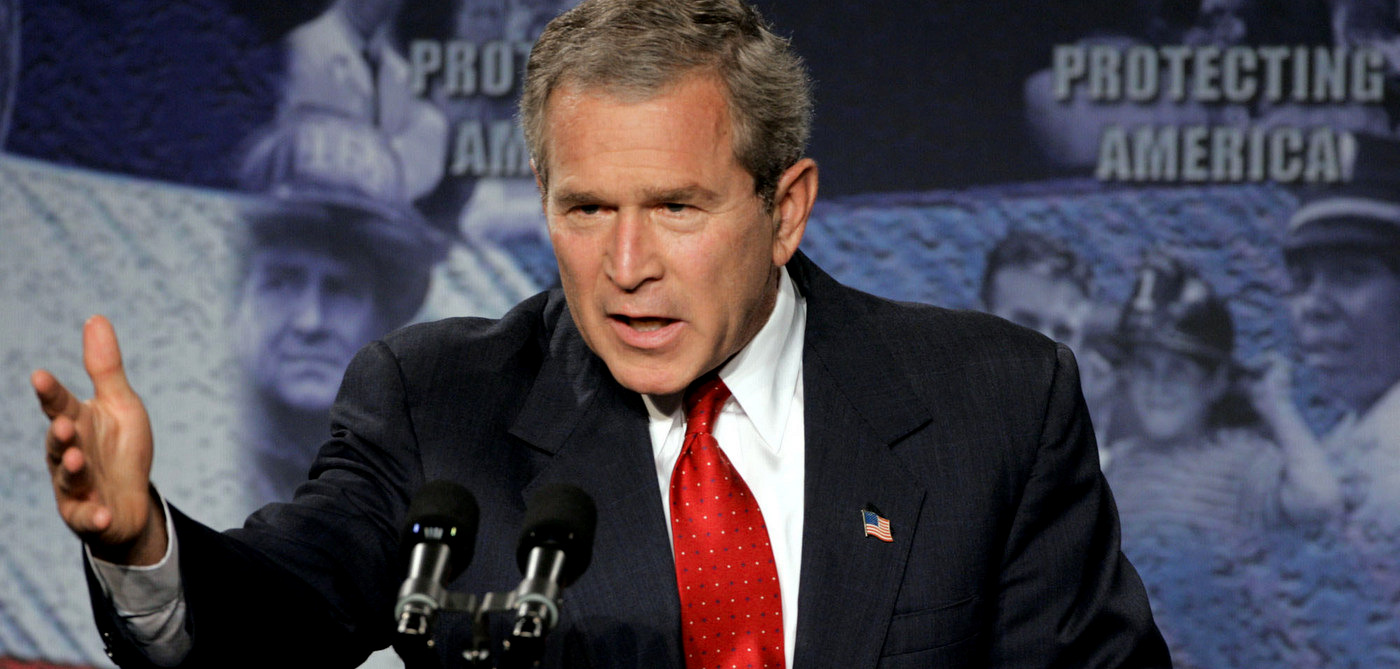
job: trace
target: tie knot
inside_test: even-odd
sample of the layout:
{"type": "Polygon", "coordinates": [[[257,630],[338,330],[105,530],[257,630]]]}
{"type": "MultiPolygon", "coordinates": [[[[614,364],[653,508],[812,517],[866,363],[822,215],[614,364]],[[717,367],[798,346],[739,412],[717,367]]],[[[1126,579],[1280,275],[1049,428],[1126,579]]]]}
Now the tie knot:
{"type": "Polygon", "coordinates": [[[687,391],[684,400],[686,412],[686,433],[690,434],[698,432],[711,433],[714,420],[723,404],[730,397],[731,392],[720,378],[714,374],[708,374],[695,381],[687,391]]]}

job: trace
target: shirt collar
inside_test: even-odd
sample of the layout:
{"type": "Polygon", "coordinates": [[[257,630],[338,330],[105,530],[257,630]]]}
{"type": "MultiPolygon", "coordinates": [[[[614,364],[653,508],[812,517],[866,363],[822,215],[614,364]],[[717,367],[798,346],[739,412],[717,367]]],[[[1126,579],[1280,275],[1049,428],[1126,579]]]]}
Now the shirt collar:
{"type": "MultiPolygon", "coordinates": [[[[778,294],[768,320],[755,337],[720,369],[719,376],[731,390],[734,400],[772,452],[778,453],[800,376],[806,311],[805,301],[797,292],[785,266],[780,271],[778,294]]],[[[642,396],[652,421],[672,420],[683,421],[680,397],[642,396]]]]}
{"type": "Polygon", "coordinates": [[[1351,428],[1364,435],[1391,439],[1400,427],[1400,383],[1396,383],[1381,396],[1371,407],[1360,413],[1352,412],[1348,414],[1354,424],[1351,428]]]}

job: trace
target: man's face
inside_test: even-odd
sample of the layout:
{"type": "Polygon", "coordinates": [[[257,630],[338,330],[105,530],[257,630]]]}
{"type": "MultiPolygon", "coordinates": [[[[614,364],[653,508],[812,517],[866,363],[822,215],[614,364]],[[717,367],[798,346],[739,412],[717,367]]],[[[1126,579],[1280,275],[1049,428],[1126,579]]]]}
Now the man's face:
{"type": "Polygon", "coordinates": [[[334,399],[344,371],[354,353],[382,330],[375,308],[372,280],[350,262],[324,249],[281,247],[260,249],[252,255],[249,274],[245,282],[238,317],[238,346],[253,382],[260,392],[291,408],[308,411],[325,411],[334,399]]]}
{"type": "Polygon", "coordinates": [[[1319,371],[1329,393],[1346,401],[1352,409],[1363,411],[1400,379],[1400,276],[1381,257],[1360,249],[1321,248],[1302,252],[1290,258],[1289,271],[1292,285],[1288,300],[1296,335],[1306,363],[1319,371]]]}
{"type": "Polygon", "coordinates": [[[789,259],[801,234],[787,235],[754,192],[754,179],[735,159],[732,144],[732,127],[721,85],[711,78],[693,75],[645,102],[629,102],[573,85],[554,91],[548,103],[549,181],[544,200],[546,216],[568,305],[585,341],[623,386],[640,393],[665,394],[683,391],[696,377],[719,366],[750,341],[767,319],[776,296],[777,267],[789,259]]]}
{"type": "Polygon", "coordinates": [[[1037,331],[1078,351],[1082,343],[1084,325],[1092,305],[1079,287],[1070,280],[1052,278],[1025,268],[1008,266],[1000,269],[993,276],[988,308],[991,313],[1037,331]]]}
{"type": "Polygon", "coordinates": [[[1147,438],[1157,443],[1169,443],[1198,438],[1205,428],[1211,405],[1219,399],[1224,389],[1223,376],[1217,371],[1206,370],[1202,363],[1187,355],[1157,346],[1146,345],[1135,348],[1128,361],[1127,382],[1128,397],[1147,438]]]}

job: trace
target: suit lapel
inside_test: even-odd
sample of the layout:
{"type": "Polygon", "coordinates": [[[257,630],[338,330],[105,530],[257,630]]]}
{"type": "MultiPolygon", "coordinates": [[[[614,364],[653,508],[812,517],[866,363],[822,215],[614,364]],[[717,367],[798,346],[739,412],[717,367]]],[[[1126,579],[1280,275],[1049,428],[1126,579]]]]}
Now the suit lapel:
{"type": "Polygon", "coordinates": [[[676,665],[680,660],[679,607],[672,555],[658,489],[645,409],[639,397],[616,383],[600,360],[587,349],[566,311],[562,316],[547,357],[511,432],[550,458],[521,492],[526,500],[538,489],[551,483],[570,483],[590,493],[598,507],[598,522],[592,562],[579,581],[565,591],[565,615],[586,638],[623,644],[592,659],[606,666],[628,666],[640,659],[642,666],[676,665]]]}
{"type": "Polygon", "coordinates": [[[894,354],[854,301],[846,299],[846,290],[800,255],[788,267],[808,302],[807,334],[804,349],[805,436],[806,440],[805,509],[795,666],[875,666],[894,608],[926,492],[891,449],[891,444],[927,423],[930,417],[918,413],[918,389],[906,387],[896,368],[894,354]],[[861,511],[869,506],[891,522],[892,543],[864,535],[861,511]]]}

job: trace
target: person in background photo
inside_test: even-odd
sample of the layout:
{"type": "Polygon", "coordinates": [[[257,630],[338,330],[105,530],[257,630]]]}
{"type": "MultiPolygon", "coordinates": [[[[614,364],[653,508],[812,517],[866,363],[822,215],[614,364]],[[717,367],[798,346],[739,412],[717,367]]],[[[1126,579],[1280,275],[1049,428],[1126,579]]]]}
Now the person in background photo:
{"type": "Polygon", "coordinates": [[[242,178],[246,189],[257,194],[245,210],[250,244],[234,322],[234,346],[245,373],[249,394],[244,445],[253,465],[247,468],[254,504],[288,500],[306,474],[324,437],[329,412],[346,367],[359,348],[410,320],[425,300],[432,265],[445,255],[445,244],[408,203],[395,157],[375,128],[331,115],[304,115],[269,128],[250,149],[242,178]]]}
{"type": "Polygon", "coordinates": [[[1123,551],[1139,566],[1176,666],[1203,668],[1269,666],[1279,658],[1262,655],[1268,644],[1248,645],[1283,615],[1275,606],[1266,557],[1272,531],[1300,527],[1313,531],[1336,516],[1341,496],[1320,449],[1291,403],[1287,367],[1276,363],[1258,375],[1247,372],[1233,359],[1235,332],[1227,306],[1195,269],[1177,258],[1152,252],[1138,269],[1133,292],[1121,313],[1117,335],[1123,362],[1120,370],[1137,431],[1114,444],[1115,457],[1104,472],[1113,488],[1123,525],[1123,551]]]}
{"type": "Polygon", "coordinates": [[[1091,307],[1090,299],[1092,271],[1088,265],[1062,242],[1031,231],[1013,230],[996,244],[987,254],[980,294],[984,307],[989,312],[1040,332],[1077,350],[1082,341],[1083,328],[1091,307]]]}
{"type": "Polygon", "coordinates": [[[1104,337],[1094,335],[1103,329],[1094,327],[1100,310],[1093,300],[1091,266],[1062,241],[1028,230],[1012,230],[987,253],[980,290],[980,298],[986,311],[1039,332],[1070,347],[1079,361],[1082,387],[1094,427],[1101,466],[1107,466],[1111,454],[1108,448],[1118,396],[1116,378],[1104,337]]]}
{"type": "Polygon", "coordinates": [[[448,130],[446,116],[434,104],[415,95],[409,80],[410,70],[395,33],[395,22],[404,4],[403,0],[335,0],[321,15],[297,27],[285,38],[287,64],[279,117],[294,116],[308,112],[334,114],[373,126],[384,134],[389,148],[401,165],[404,188],[412,200],[431,192],[444,176],[448,142],[448,130]]]}
{"type": "Polygon", "coordinates": [[[1320,397],[1341,413],[1341,419],[1323,436],[1323,443],[1341,481],[1345,507],[1344,537],[1362,561],[1370,581],[1362,595],[1381,606],[1390,648],[1400,655],[1400,525],[1400,143],[1387,138],[1359,134],[1349,183],[1304,194],[1301,205],[1289,220],[1284,242],[1284,255],[1291,283],[1287,304],[1304,364],[1316,375],[1320,397]]]}

